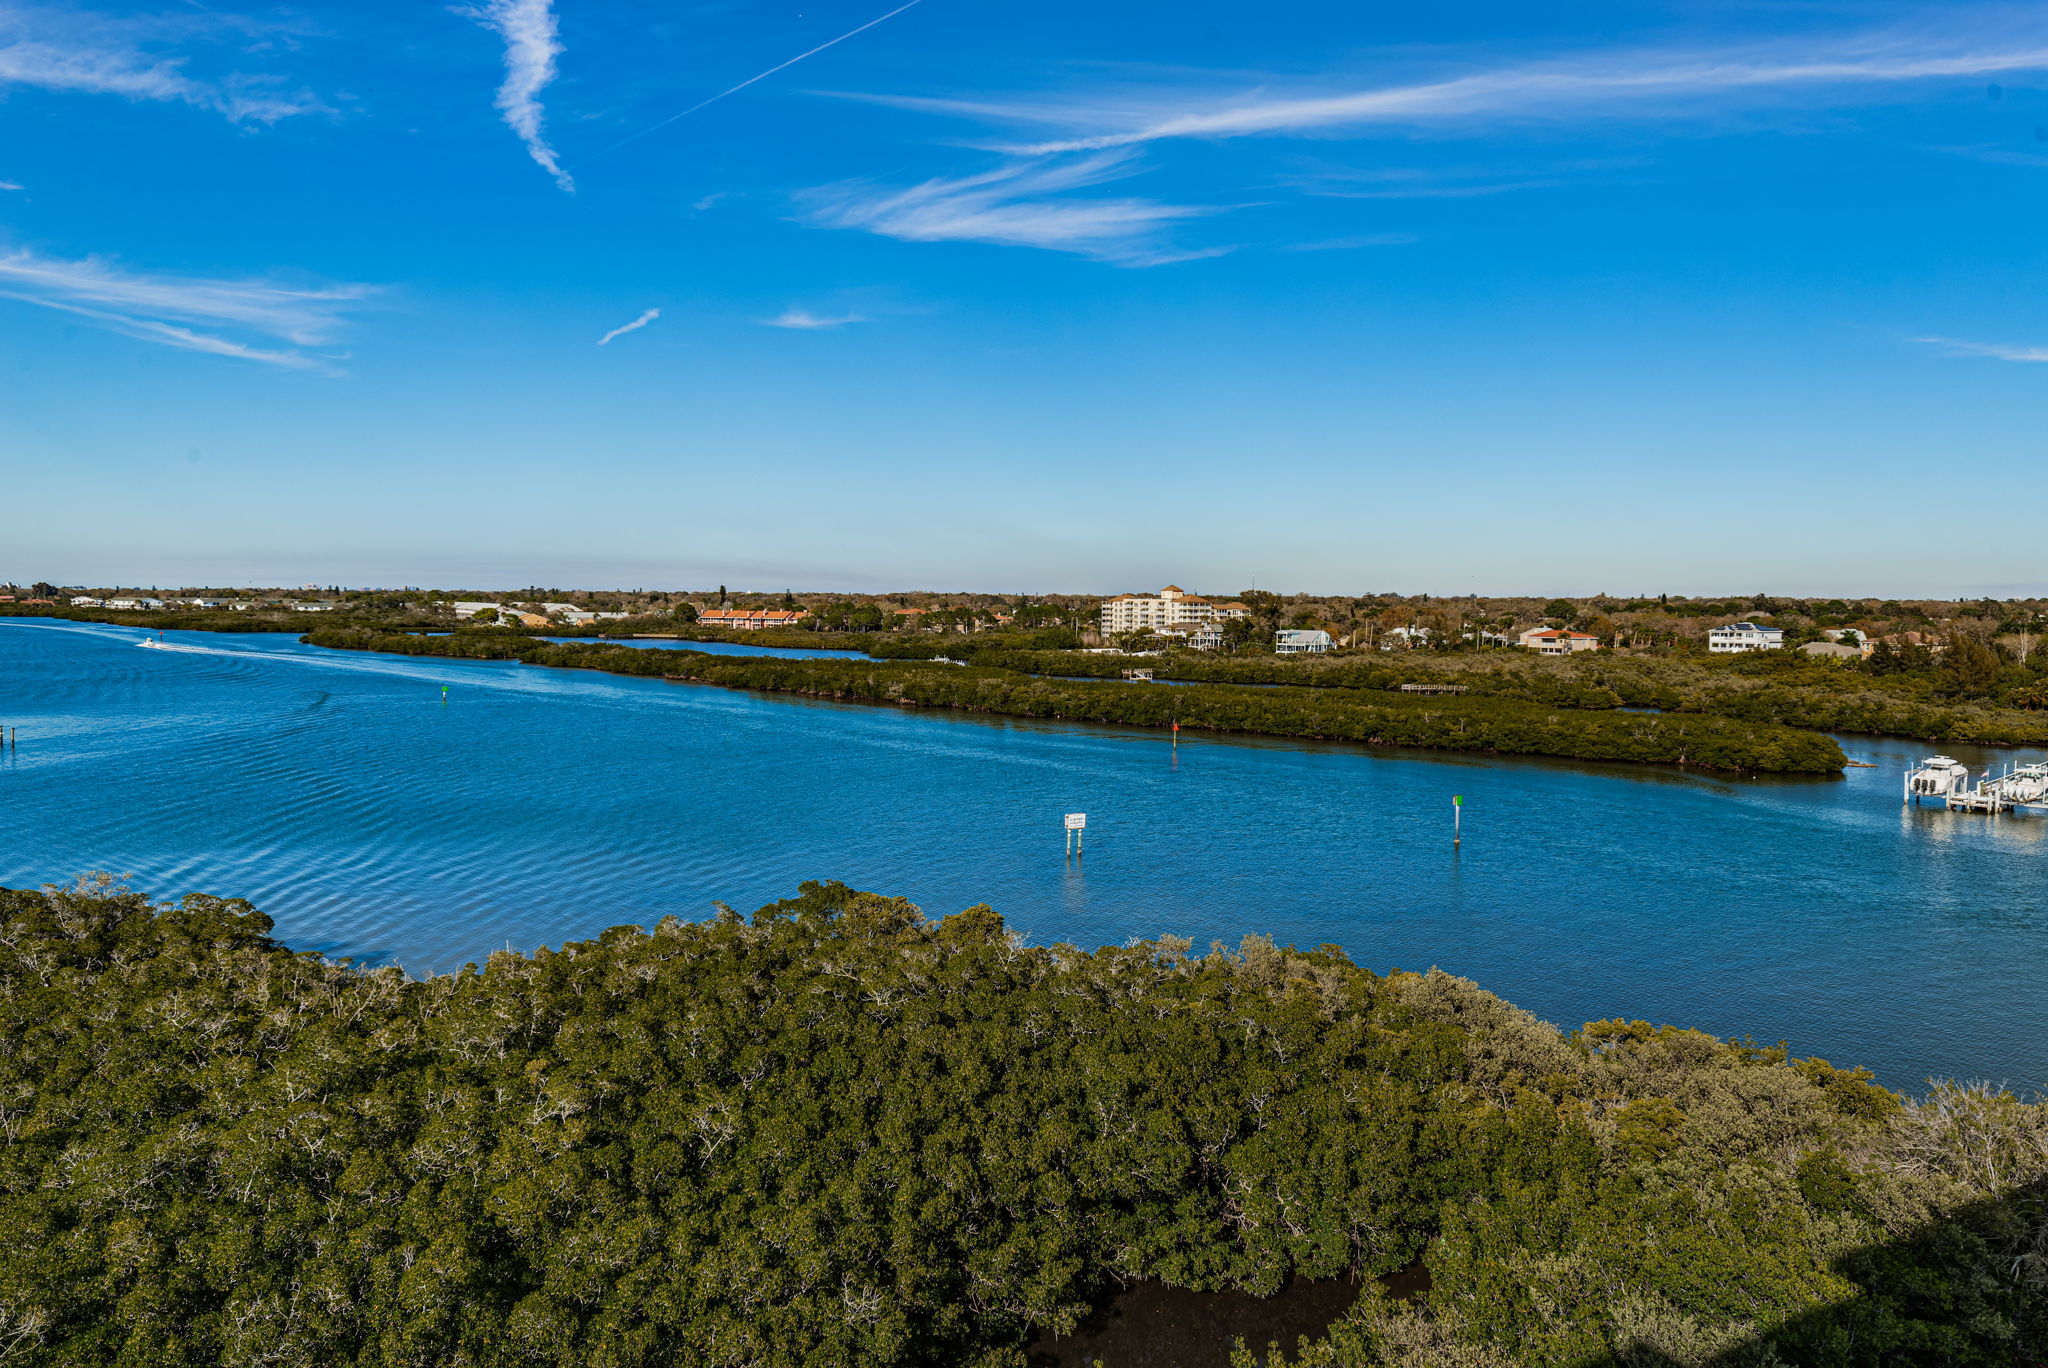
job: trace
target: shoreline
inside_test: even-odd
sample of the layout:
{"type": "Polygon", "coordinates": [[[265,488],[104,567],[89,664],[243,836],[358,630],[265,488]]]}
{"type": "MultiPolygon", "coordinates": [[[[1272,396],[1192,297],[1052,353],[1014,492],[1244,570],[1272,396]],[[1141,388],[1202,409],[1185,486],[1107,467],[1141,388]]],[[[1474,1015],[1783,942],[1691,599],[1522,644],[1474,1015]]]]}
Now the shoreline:
{"type": "Polygon", "coordinates": [[[427,637],[328,629],[309,633],[300,640],[321,648],[444,658],[496,659],[852,701],[910,704],[963,711],[1145,727],[1351,741],[1367,745],[1639,763],[1707,772],[1839,775],[1847,759],[1832,737],[1773,724],[1746,724],[1699,714],[1662,716],[1570,710],[1499,698],[1428,699],[1355,690],[1250,687],[1206,684],[1155,690],[1124,682],[1056,681],[974,666],[859,662],[640,650],[620,645],[518,645],[510,638],[427,637]]]}

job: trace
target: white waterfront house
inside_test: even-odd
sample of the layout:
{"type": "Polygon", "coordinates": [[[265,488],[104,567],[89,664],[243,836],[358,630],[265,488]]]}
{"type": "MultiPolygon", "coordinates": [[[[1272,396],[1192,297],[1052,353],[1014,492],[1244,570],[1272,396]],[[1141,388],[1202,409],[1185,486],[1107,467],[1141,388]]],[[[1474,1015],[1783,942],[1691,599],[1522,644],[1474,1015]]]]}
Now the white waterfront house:
{"type": "Polygon", "coordinates": [[[1518,635],[1517,644],[1523,648],[1533,650],[1540,654],[1559,656],[1600,649],[1598,636],[1559,628],[1538,628],[1527,629],[1518,635]]]}
{"type": "Polygon", "coordinates": [[[159,610],[165,607],[164,601],[153,597],[133,596],[124,596],[106,599],[104,606],[110,609],[125,610],[159,610]]]}
{"type": "Polygon", "coordinates": [[[1332,637],[1327,631],[1302,629],[1282,629],[1275,632],[1274,653],[1284,655],[1328,652],[1332,644],[1332,637]]]}
{"type": "Polygon", "coordinates": [[[1751,651],[1781,649],[1784,643],[1783,629],[1743,621],[1710,629],[1708,636],[1708,650],[1715,653],[1734,653],[1751,651]]]}
{"type": "Polygon", "coordinates": [[[1155,595],[1121,594],[1100,603],[1100,629],[1105,636],[1145,629],[1205,625],[1248,616],[1250,611],[1242,602],[1218,602],[1192,595],[1178,586],[1168,585],[1155,595]]]}
{"type": "Polygon", "coordinates": [[[572,625],[582,625],[594,620],[597,615],[590,611],[571,604],[551,602],[543,602],[540,606],[541,612],[547,616],[572,625]]]}
{"type": "Polygon", "coordinates": [[[485,609],[496,610],[502,606],[495,602],[485,601],[455,601],[449,605],[455,617],[464,620],[472,618],[485,609]]]}
{"type": "Polygon", "coordinates": [[[71,605],[77,607],[99,607],[104,606],[102,599],[87,595],[80,595],[70,598],[71,605]]]}
{"type": "Polygon", "coordinates": [[[1417,649],[1427,646],[1433,635],[1431,628],[1416,626],[1397,626],[1382,631],[1379,635],[1379,646],[1380,650],[1417,649]]]}

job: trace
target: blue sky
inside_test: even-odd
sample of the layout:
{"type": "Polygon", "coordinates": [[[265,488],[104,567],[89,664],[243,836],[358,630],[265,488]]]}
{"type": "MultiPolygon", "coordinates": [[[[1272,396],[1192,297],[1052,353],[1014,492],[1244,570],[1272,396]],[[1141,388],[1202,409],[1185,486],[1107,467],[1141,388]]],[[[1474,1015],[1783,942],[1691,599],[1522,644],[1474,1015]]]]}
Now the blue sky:
{"type": "Polygon", "coordinates": [[[0,0],[0,464],[12,517],[0,577],[80,581],[1122,590],[1159,584],[1329,592],[2026,594],[2048,592],[2030,533],[2044,489],[2043,187],[2048,187],[2048,6],[1772,3],[1395,5],[917,1],[630,6],[585,0],[72,6],[0,0]]]}

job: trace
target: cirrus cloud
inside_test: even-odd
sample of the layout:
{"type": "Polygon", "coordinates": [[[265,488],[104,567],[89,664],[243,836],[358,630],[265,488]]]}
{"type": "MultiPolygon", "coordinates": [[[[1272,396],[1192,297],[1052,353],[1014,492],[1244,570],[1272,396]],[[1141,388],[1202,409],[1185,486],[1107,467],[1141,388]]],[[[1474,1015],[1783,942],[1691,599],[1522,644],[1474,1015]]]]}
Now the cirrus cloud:
{"type": "Polygon", "coordinates": [[[133,100],[179,103],[216,112],[235,122],[272,123],[291,116],[324,110],[322,102],[273,75],[233,71],[212,78],[189,73],[193,52],[271,33],[275,26],[214,14],[118,17],[0,2],[0,89],[13,84],[64,93],[113,95],[133,100]]]}
{"type": "Polygon", "coordinates": [[[934,178],[906,187],[888,187],[862,180],[813,189],[800,198],[807,221],[819,226],[861,230],[910,242],[964,241],[1054,249],[1133,267],[1217,254],[1220,249],[1193,253],[1175,251],[1161,243],[1162,230],[1172,223],[1217,211],[1141,198],[1075,194],[1136,173],[1126,153],[1101,152],[1079,157],[1051,157],[1014,161],[985,172],[953,178],[934,178]]]}
{"type": "Polygon", "coordinates": [[[232,279],[151,275],[122,268],[97,258],[71,260],[18,250],[0,254],[0,297],[81,317],[97,327],[144,341],[286,368],[338,374],[334,357],[297,349],[325,346],[339,336],[349,313],[376,292],[364,285],[301,286],[257,279],[232,279]]]}
{"type": "Polygon", "coordinates": [[[2018,344],[1988,343],[1930,336],[1911,339],[1915,342],[1938,347],[1950,356],[1986,358],[2021,363],[2048,363],[2048,346],[2018,344]]]}
{"type": "Polygon", "coordinates": [[[793,306],[785,310],[775,318],[762,320],[764,326],[797,330],[825,330],[868,321],[865,316],[851,312],[821,315],[800,307],[793,306]]]}

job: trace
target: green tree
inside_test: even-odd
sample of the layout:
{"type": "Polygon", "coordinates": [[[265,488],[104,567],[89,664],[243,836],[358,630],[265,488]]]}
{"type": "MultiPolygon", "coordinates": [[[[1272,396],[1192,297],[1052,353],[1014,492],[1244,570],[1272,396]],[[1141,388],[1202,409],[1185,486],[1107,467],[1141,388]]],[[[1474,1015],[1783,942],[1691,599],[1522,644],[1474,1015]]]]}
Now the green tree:
{"type": "Polygon", "coordinates": [[[2001,670],[2001,663],[1995,650],[1974,633],[1958,633],[1951,636],[1941,658],[1941,670],[1947,691],[1956,696],[1974,698],[1987,696],[1996,688],[2001,670]]]}

